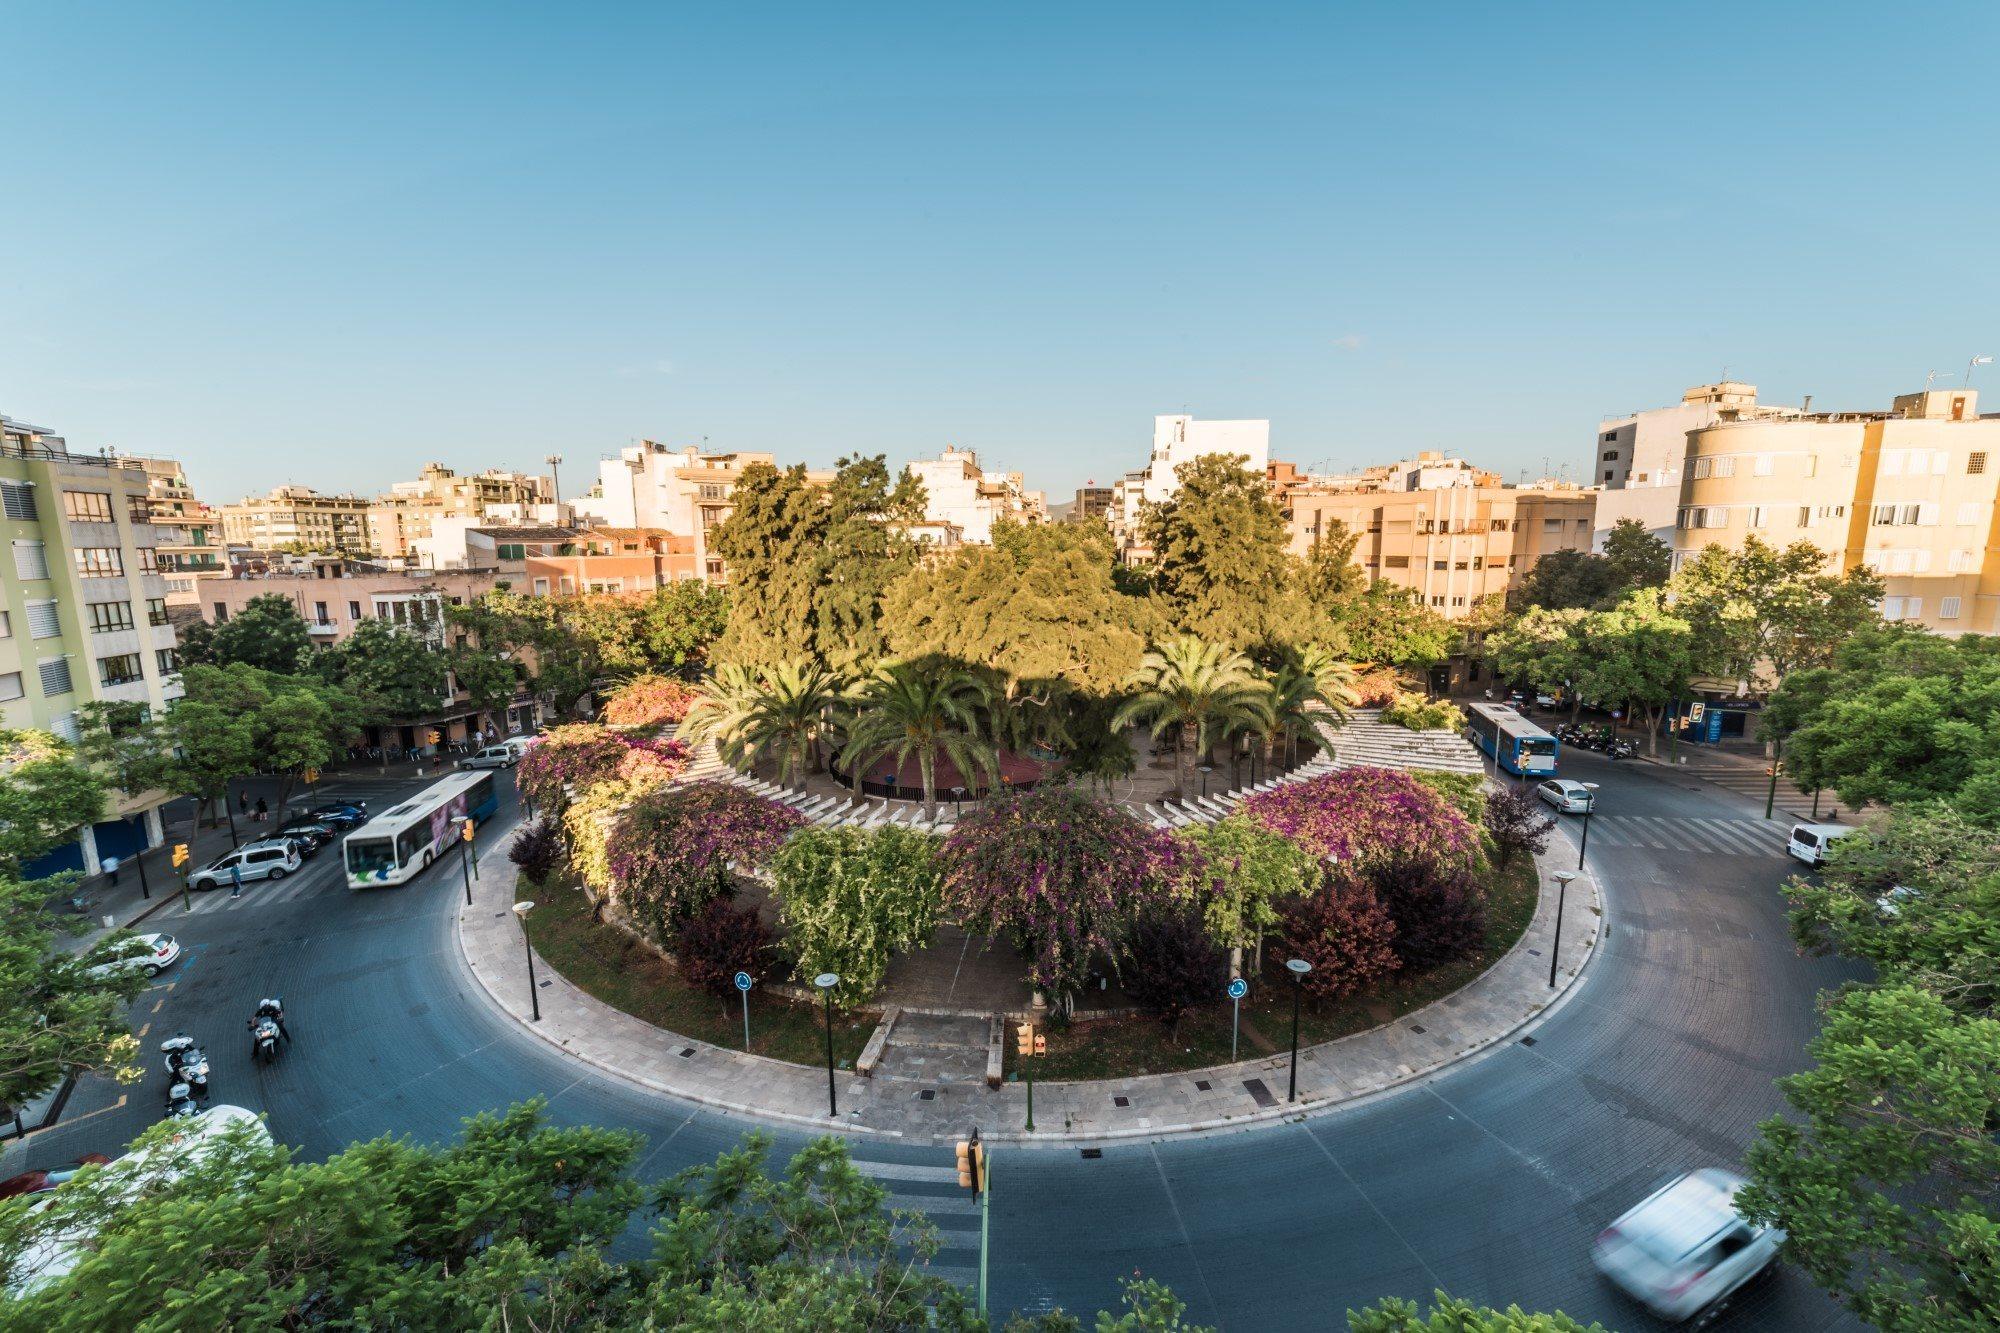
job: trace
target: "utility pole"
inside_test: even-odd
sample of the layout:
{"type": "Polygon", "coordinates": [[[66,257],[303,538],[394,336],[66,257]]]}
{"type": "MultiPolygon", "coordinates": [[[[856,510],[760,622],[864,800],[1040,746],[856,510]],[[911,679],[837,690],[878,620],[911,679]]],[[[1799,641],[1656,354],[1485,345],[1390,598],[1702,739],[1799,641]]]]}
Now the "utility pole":
{"type": "Polygon", "coordinates": [[[1767,800],[1764,817],[1767,821],[1772,818],[1775,800],[1775,793],[1778,777],[1781,768],[1782,738],[1774,739],[1772,762],[1768,768],[1770,779],[1767,791],[1767,800]]]}

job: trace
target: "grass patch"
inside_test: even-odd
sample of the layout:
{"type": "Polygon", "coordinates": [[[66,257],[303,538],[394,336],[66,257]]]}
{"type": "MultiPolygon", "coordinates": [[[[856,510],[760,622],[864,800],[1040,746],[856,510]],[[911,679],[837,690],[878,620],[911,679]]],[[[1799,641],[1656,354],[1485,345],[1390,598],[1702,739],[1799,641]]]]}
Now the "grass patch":
{"type": "MultiPolygon", "coordinates": [[[[537,888],[524,875],[517,880],[516,899],[531,898],[538,904],[526,923],[535,952],[567,980],[600,1001],[655,1026],[720,1047],[743,1049],[742,1009],[735,997],[725,1002],[685,984],[676,969],[611,926],[593,920],[588,899],[580,889],[557,883],[537,888]]],[[[760,987],[750,992],[751,1053],[805,1065],[825,1064],[824,1017],[820,1009],[783,998],[760,987]]],[[[834,1015],[834,1056],[839,1067],[850,1069],[877,1025],[872,1015],[834,1015]]]]}
{"type": "MultiPolygon", "coordinates": [[[[1371,993],[1316,1007],[1309,998],[1300,1015],[1300,1045],[1309,1046],[1375,1028],[1457,991],[1486,971],[1517,942],[1535,913],[1539,887],[1533,858],[1522,856],[1491,880],[1490,916],[1485,942],[1476,953],[1422,972],[1400,972],[1371,993]]],[[[1216,1004],[1186,1016],[1175,1039],[1155,1020],[1141,1016],[1079,1022],[1064,1031],[1045,1029],[1048,1053],[1034,1062],[1035,1078],[1057,1080],[1107,1079],[1194,1069],[1230,1062],[1231,1005],[1219,996],[1216,1004]]],[[[1272,1050],[1289,1050],[1292,1008],[1290,982],[1276,951],[1267,947],[1263,976],[1253,977],[1251,991],[1242,1004],[1243,1025],[1237,1059],[1251,1059],[1268,1052],[1252,1035],[1261,1033],[1272,1050]]],[[[1010,1039],[1007,1057],[1010,1071],[1017,1065],[1010,1039]]]]}

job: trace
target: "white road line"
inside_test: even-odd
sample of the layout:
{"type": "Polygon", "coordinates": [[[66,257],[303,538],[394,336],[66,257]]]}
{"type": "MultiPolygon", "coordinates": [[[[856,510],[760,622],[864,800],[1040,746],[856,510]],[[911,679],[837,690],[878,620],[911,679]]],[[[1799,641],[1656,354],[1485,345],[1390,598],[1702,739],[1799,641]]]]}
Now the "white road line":
{"type": "Polygon", "coordinates": [[[852,1164],[863,1174],[883,1180],[923,1181],[955,1184],[957,1177],[956,1166],[933,1166],[873,1161],[855,1158],[852,1164]]]}

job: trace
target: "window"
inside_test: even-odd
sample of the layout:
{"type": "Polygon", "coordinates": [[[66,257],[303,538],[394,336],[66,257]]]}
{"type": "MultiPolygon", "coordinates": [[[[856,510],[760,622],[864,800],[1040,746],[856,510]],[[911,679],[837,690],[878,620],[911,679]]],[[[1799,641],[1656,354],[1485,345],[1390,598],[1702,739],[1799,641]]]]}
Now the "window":
{"type": "Polygon", "coordinates": [[[1943,620],[1954,620],[1960,617],[1961,601],[1958,596],[1945,596],[1941,600],[1937,618],[1943,620]]]}
{"type": "Polygon", "coordinates": [[[1484,559],[1483,555],[1476,554],[1471,557],[1471,567],[1475,570],[1484,569],[1484,559]]]}
{"type": "Polygon", "coordinates": [[[1753,466],[1753,474],[1757,476],[1769,476],[1774,474],[1774,456],[1767,454],[1754,455],[1753,466]]]}
{"type": "Polygon", "coordinates": [[[500,543],[497,547],[498,559],[516,561],[525,559],[525,543],[500,543]]]}
{"type": "Polygon", "coordinates": [[[1437,607],[1442,607],[1444,604],[1444,599],[1442,595],[1433,595],[1431,598],[1431,605],[1437,607]]]}
{"type": "Polygon", "coordinates": [[[0,609],[0,639],[11,637],[11,620],[8,612],[0,609]]]}
{"type": "Polygon", "coordinates": [[[26,603],[26,609],[31,637],[37,639],[60,637],[61,629],[57,602],[52,600],[26,603]]]}
{"type": "Polygon", "coordinates": [[[1883,476],[1901,476],[1903,469],[1903,450],[1886,450],[1882,452],[1880,470],[1883,476]]]}
{"type": "Polygon", "coordinates": [[[79,547],[72,551],[77,574],[82,578],[115,577],[123,574],[122,553],[116,547],[79,547]]]}
{"type": "Polygon", "coordinates": [[[59,657],[38,662],[38,672],[43,697],[54,697],[72,692],[73,687],[67,658],[59,657]]]}
{"type": "Polygon", "coordinates": [[[1602,453],[1602,461],[1612,462],[1617,460],[1620,454],[1615,450],[1602,453]]]}
{"type": "Polygon", "coordinates": [[[0,702],[16,700],[25,697],[24,679],[21,672],[0,673],[0,702]]]}
{"type": "Polygon", "coordinates": [[[1900,526],[1906,526],[1917,525],[1921,518],[1924,506],[1920,504],[1905,504],[1898,507],[1896,523],[1900,526]]]}
{"type": "Polygon", "coordinates": [[[1922,614],[1922,598],[1913,596],[1905,599],[1904,613],[1906,619],[1919,619],[1922,614]]]}
{"type": "Polygon", "coordinates": [[[535,578],[533,582],[533,596],[548,596],[550,589],[550,584],[548,578],[535,578]]]}
{"type": "Polygon", "coordinates": [[[113,521],[112,503],[110,493],[65,490],[63,494],[66,518],[74,522],[91,522],[108,523],[113,521]]]}
{"type": "Polygon", "coordinates": [[[725,499],[725,487],[720,484],[701,484],[700,489],[700,499],[704,501],[716,502],[725,499]]]}
{"type": "Polygon", "coordinates": [[[164,598],[147,598],[146,603],[148,624],[154,626],[162,626],[168,624],[168,615],[167,606],[164,598]]]}
{"type": "Polygon", "coordinates": [[[1876,505],[1871,508],[1871,526],[1889,526],[1895,523],[1896,508],[1894,505],[1876,505]]]}
{"type": "Polygon", "coordinates": [[[10,520],[34,522],[39,520],[32,486],[14,482],[0,482],[0,515],[10,520]]]}
{"type": "Polygon", "coordinates": [[[1800,505],[1798,512],[1798,518],[1797,523],[1799,527],[1805,527],[1809,525],[1811,521],[1811,507],[1806,505],[1800,505]]]}
{"type": "Polygon", "coordinates": [[[324,601],[315,601],[314,606],[316,623],[323,625],[330,623],[328,603],[324,601]]]}
{"type": "Polygon", "coordinates": [[[1984,473],[1986,468],[1987,455],[1986,451],[1975,451],[1968,454],[1966,469],[1967,475],[1980,475],[1984,473]]]}
{"type": "Polygon", "coordinates": [[[1694,480],[1706,479],[1710,477],[1712,468],[1712,460],[1707,457],[1700,457],[1693,460],[1690,470],[1690,478],[1694,480]]]}
{"type": "Polygon", "coordinates": [[[138,547],[137,552],[139,559],[139,568],[142,573],[159,573],[159,565],[156,547],[138,547]]]}
{"type": "Polygon", "coordinates": [[[135,653],[110,656],[98,659],[100,682],[107,686],[125,684],[143,679],[140,654],[135,653]]]}
{"type": "Polygon", "coordinates": [[[1897,621],[1903,618],[1903,599],[1899,597],[1884,597],[1881,606],[1881,613],[1884,620],[1889,621],[1897,621]]]}
{"type": "Polygon", "coordinates": [[[16,541],[13,546],[17,577],[23,580],[47,580],[49,576],[44,543],[36,541],[16,541]]]}
{"type": "Polygon", "coordinates": [[[130,604],[125,602],[99,602],[86,604],[91,632],[100,633],[132,629],[134,625],[130,604]]]}
{"type": "Polygon", "coordinates": [[[1954,549],[1948,554],[1947,569],[1952,572],[1963,572],[1972,567],[1972,553],[1962,549],[1954,549]]]}
{"type": "Polygon", "coordinates": [[[1563,520],[1559,518],[1544,518],[1543,523],[1543,531],[1545,535],[1559,535],[1563,527],[1563,520]]]}
{"type": "Polygon", "coordinates": [[[573,593],[575,589],[574,579],[569,576],[560,576],[560,591],[565,594],[573,593]]]}
{"type": "Polygon", "coordinates": [[[1732,456],[1722,456],[1713,459],[1713,475],[1718,478],[1728,478],[1734,476],[1736,459],[1732,456]]]}
{"type": "Polygon", "coordinates": [[[180,669],[180,664],[177,649],[171,648],[155,649],[156,668],[162,676],[176,674],[180,669]]]}
{"type": "Polygon", "coordinates": [[[1434,559],[1432,565],[1433,570],[1439,571],[1446,570],[1448,566],[1448,562],[1441,559],[1434,559]]]}
{"type": "Polygon", "coordinates": [[[362,611],[360,603],[351,599],[347,604],[349,620],[358,621],[362,618],[362,611]]]}
{"type": "Polygon", "coordinates": [[[1465,598],[1462,596],[1456,596],[1451,599],[1451,604],[1456,607],[1462,607],[1465,603],[1465,598]]]}
{"type": "Polygon", "coordinates": [[[1765,506],[1757,505],[1748,507],[1747,513],[1748,517],[1747,525],[1755,530],[1766,526],[1766,517],[1767,511],[1765,506]]]}
{"type": "Polygon", "coordinates": [[[212,604],[214,615],[214,623],[220,624],[228,620],[228,607],[226,602],[217,601],[212,604]]]}
{"type": "Polygon", "coordinates": [[[133,495],[127,497],[127,514],[129,523],[135,526],[152,524],[153,515],[149,500],[144,496],[133,495]]]}
{"type": "Polygon", "coordinates": [[[1453,569],[1463,571],[1469,568],[1468,561],[1462,559],[1454,562],[1453,569]]]}
{"type": "Polygon", "coordinates": [[[1958,507],[1956,519],[1957,524],[1963,526],[1977,525],[1981,520],[1982,506],[1977,502],[1962,502],[1958,507]]]}
{"type": "Polygon", "coordinates": [[[1409,568],[1410,558],[1406,555],[1390,555],[1383,558],[1384,567],[1405,569],[1409,568]]]}

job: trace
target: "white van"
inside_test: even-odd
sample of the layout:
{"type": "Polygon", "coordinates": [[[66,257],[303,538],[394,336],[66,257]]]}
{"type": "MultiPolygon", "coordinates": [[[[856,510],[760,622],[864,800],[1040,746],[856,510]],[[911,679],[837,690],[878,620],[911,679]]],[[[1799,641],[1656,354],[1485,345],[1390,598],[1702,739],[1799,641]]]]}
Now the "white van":
{"type": "Polygon", "coordinates": [[[1791,831],[1787,849],[1789,855],[1811,867],[1824,863],[1832,843],[1843,837],[1859,832],[1856,827],[1827,823],[1796,824],[1791,831]]]}

